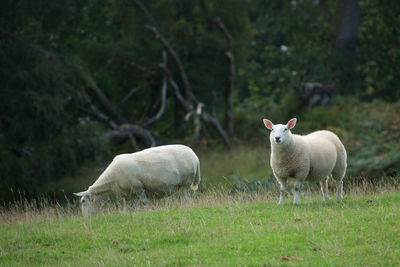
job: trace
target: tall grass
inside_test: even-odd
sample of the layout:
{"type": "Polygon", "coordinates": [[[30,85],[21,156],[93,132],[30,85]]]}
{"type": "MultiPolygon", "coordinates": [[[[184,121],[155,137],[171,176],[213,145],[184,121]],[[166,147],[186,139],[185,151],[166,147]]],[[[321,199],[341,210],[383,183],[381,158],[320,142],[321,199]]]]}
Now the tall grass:
{"type": "MultiPolygon", "coordinates": [[[[279,193],[279,189],[277,185],[266,189],[260,186],[259,190],[245,191],[231,191],[228,187],[217,185],[210,187],[202,192],[191,192],[190,197],[184,198],[179,192],[167,197],[155,199],[150,199],[151,210],[192,209],[242,203],[278,201],[279,193]]],[[[35,200],[22,200],[0,207],[0,224],[21,223],[38,220],[48,220],[65,217],[70,217],[81,216],[80,205],[78,199],[61,204],[46,198],[42,198],[35,200]]],[[[365,195],[382,194],[400,191],[400,184],[396,179],[386,180],[390,182],[376,184],[365,179],[360,182],[348,182],[345,186],[344,190],[346,195],[365,195]]],[[[104,203],[101,208],[100,214],[132,213],[149,211],[136,199],[126,201],[122,199],[113,199],[104,203]]],[[[305,183],[302,188],[301,199],[304,200],[315,198],[319,198],[322,203],[322,197],[318,187],[308,185],[305,183]]],[[[287,203],[292,203],[292,191],[287,192],[287,203]]],[[[330,191],[330,197],[334,200],[334,184],[331,184],[330,191]]]]}

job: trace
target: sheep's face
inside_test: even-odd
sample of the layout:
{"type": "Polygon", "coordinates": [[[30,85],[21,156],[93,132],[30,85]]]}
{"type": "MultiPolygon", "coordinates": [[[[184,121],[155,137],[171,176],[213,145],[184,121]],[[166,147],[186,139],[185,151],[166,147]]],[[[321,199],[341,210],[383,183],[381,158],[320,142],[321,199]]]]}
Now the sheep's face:
{"type": "Polygon", "coordinates": [[[91,201],[90,196],[83,195],[80,200],[81,204],[82,214],[85,216],[90,216],[90,212],[92,204],[91,201]]]}
{"type": "Polygon", "coordinates": [[[94,197],[92,196],[90,192],[86,191],[85,192],[73,193],[76,195],[81,197],[80,199],[82,214],[87,217],[87,216],[91,216],[97,213],[97,207],[94,203],[94,197]]]}
{"type": "Polygon", "coordinates": [[[280,124],[275,125],[270,121],[266,119],[263,120],[265,127],[271,131],[270,135],[270,139],[271,143],[279,144],[283,144],[287,142],[291,137],[291,133],[290,130],[294,127],[296,123],[296,119],[295,118],[290,120],[289,121],[286,125],[280,124]]]}

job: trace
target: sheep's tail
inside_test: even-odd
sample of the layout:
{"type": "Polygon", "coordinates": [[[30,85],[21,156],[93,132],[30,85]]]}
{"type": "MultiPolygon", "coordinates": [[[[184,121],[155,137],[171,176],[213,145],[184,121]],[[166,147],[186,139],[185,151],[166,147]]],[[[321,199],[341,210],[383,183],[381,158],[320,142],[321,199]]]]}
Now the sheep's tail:
{"type": "Polygon", "coordinates": [[[201,179],[200,174],[200,163],[201,162],[197,161],[197,167],[194,179],[190,187],[191,190],[196,191],[198,189],[198,185],[199,185],[201,179]]]}

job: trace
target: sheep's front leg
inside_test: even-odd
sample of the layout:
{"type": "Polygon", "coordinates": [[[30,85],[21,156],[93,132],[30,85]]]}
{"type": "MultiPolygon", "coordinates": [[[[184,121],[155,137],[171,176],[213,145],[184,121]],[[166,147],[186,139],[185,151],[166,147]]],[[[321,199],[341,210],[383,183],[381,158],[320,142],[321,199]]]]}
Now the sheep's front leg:
{"type": "Polygon", "coordinates": [[[142,203],[144,203],[147,209],[150,209],[151,208],[148,200],[144,189],[142,189],[140,196],[140,201],[141,199],[142,203]]]}
{"type": "Polygon", "coordinates": [[[188,199],[190,197],[190,193],[188,189],[187,188],[183,188],[182,190],[183,194],[183,198],[186,199],[188,199]]]}
{"type": "Polygon", "coordinates": [[[123,212],[126,213],[128,213],[128,207],[126,202],[126,198],[124,197],[122,197],[123,212]]]}
{"type": "Polygon", "coordinates": [[[284,204],[284,200],[286,187],[286,181],[279,181],[280,185],[280,198],[278,204],[280,205],[284,204]]]}
{"type": "Polygon", "coordinates": [[[294,188],[295,192],[294,197],[294,204],[299,204],[300,202],[300,192],[301,182],[299,181],[295,181],[294,184],[294,188]]]}

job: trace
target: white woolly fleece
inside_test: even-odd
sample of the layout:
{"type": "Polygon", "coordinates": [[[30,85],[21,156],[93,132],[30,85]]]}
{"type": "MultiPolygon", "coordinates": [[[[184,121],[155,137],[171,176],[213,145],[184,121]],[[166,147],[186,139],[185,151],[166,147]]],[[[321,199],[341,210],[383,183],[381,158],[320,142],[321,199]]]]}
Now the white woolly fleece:
{"type": "Polygon", "coordinates": [[[148,205],[146,194],[166,194],[174,192],[179,188],[189,188],[196,190],[200,181],[200,163],[198,158],[191,148],[183,145],[167,145],[146,149],[142,151],[130,154],[123,154],[116,156],[107,168],[87,191],[73,194],[81,197],[82,211],[86,216],[96,214],[94,202],[98,201],[111,194],[131,193],[139,195],[144,203],[148,205]]]}

